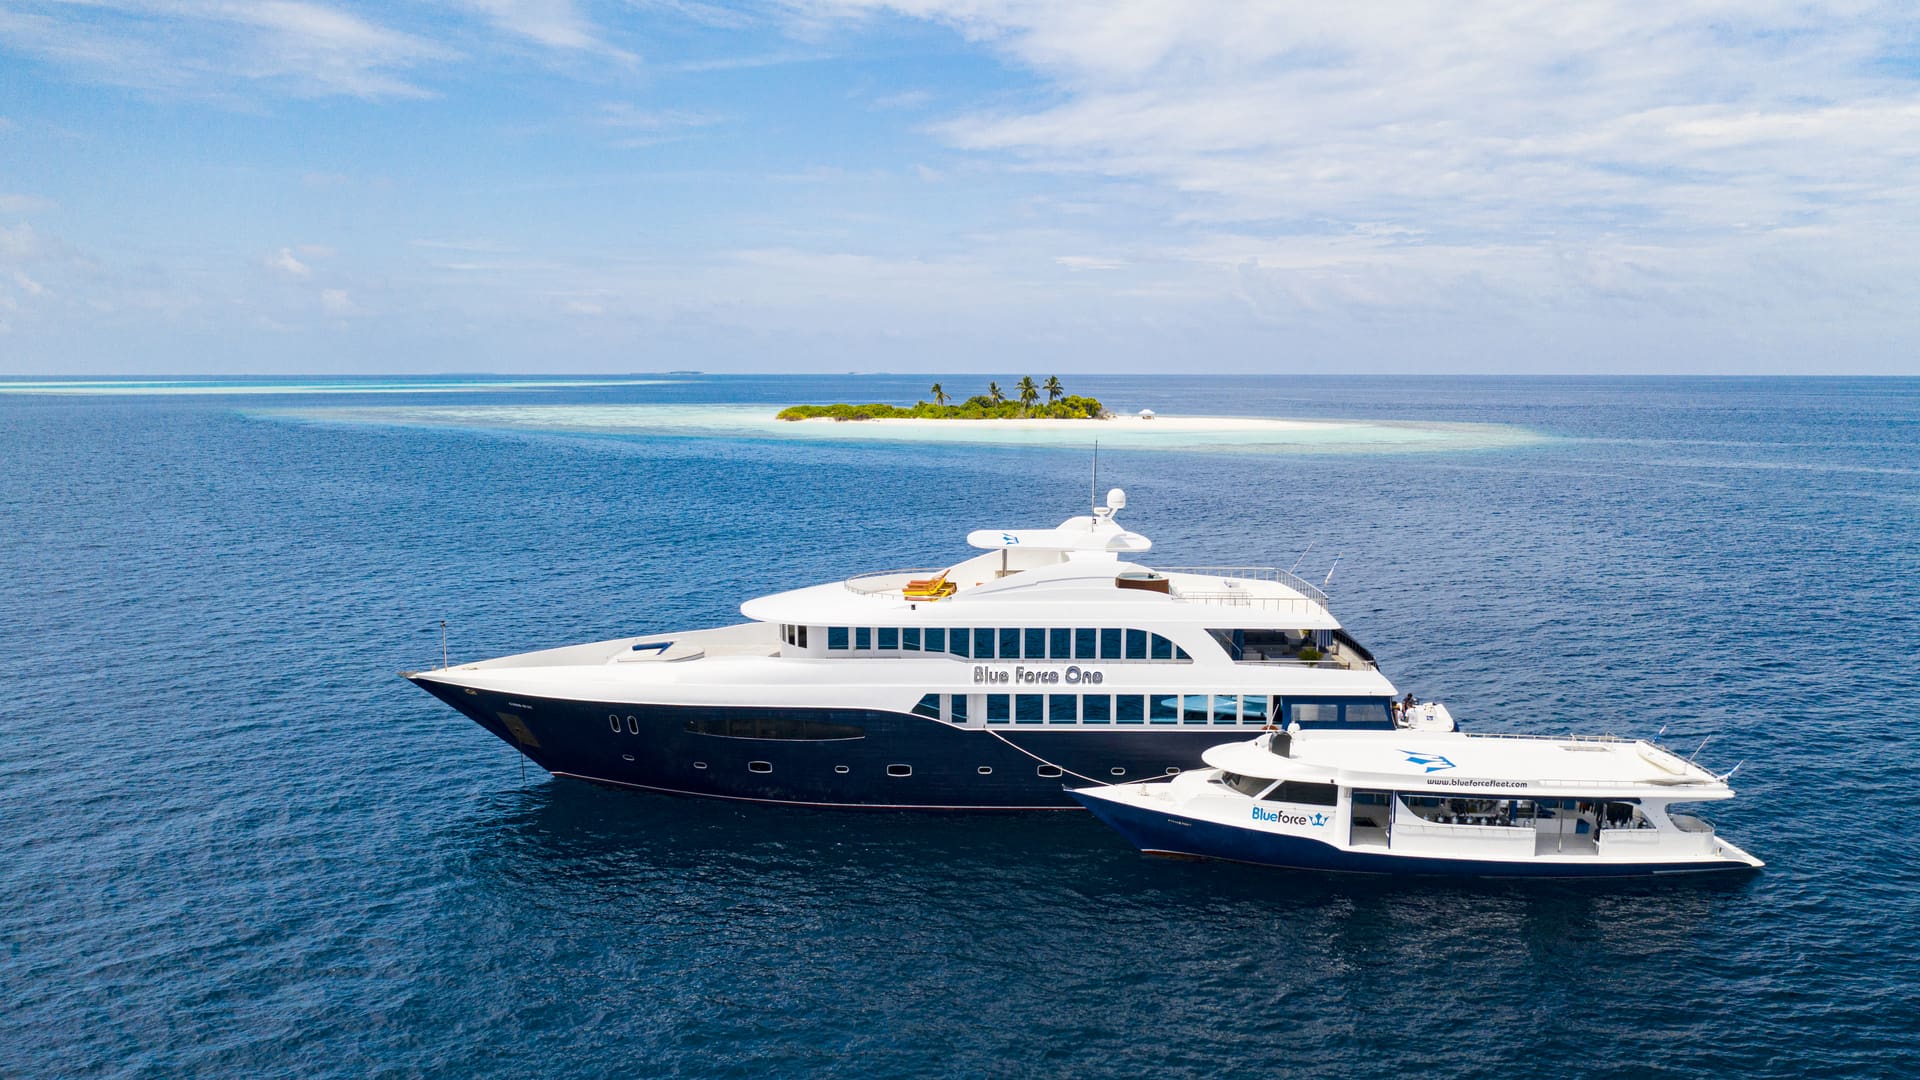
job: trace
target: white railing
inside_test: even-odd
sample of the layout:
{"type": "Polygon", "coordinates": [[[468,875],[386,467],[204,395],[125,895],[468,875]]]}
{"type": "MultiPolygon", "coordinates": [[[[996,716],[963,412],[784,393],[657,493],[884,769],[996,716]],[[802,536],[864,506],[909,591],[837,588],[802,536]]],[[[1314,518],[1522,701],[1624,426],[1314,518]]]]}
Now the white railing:
{"type": "Polygon", "coordinates": [[[884,571],[856,576],[845,580],[844,585],[850,591],[864,596],[901,594],[908,582],[915,580],[930,579],[948,573],[950,568],[932,568],[928,569],[904,569],[884,571]]]}
{"type": "Polygon", "coordinates": [[[1194,567],[1168,567],[1156,568],[1163,574],[1187,574],[1231,579],[1269,581],[1284,585],[1325,607],[1329,599],[1321,588],[1290,572],[1271,567],[1229,566],[1198,566],[1194,567]]]}
{"type": "Polygon", "coordinates": [[[1298,597],[1264,597],[1238,591],[1198,592],[1176,590],[1170,594],[1176,601],[1224,606],[1243,607],[1308,615],[1316,613],[1325,606],[1314,600],[1298,597]]]}

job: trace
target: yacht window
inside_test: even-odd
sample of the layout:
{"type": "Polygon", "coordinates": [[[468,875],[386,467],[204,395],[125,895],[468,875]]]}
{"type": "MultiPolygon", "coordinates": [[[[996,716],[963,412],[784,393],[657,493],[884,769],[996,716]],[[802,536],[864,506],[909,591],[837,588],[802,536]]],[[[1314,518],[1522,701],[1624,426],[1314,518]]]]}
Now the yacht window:
{"type": "Polygon", "coordinates": [[[994,769],[990,766],[983,765],[976,768],[977,774],[984,776],[991,775],[994,769]]]}
{"type": "Polygon", "coordinates": [[[828,628],[828,650],[845,651],[849,646],[849,628],[836,626],[828,628]]]}
{"type": "Polygon", "coordinates": [[[1137,695],[1117,695],[1115,699],[1115,721],[1120,724],[1140,724],[1144,722],[1145,710],[1145,699],[1137,695]]]}
{"type": "Polygon", "coordinates": [[[928,628],[925,632],[925,649],[929,652],[946,652],[946,631],[941,628],[928,628]]]}
{"type": "Polygon", "coordinates": [[[963,724],[967,721],[969,699],[967,695],[950,695],[949,700],[949,716],[952,723],[963,724]]]}
{"type": "Polygon", "coordinates": [[[1004,659],[1019,659],[1021,654],[1021,632],[1019,628],[1001,628],[998,632],[998,638],[999,658],[1004,659]]]}
{"type": "Polygon", "coordinates": [[[1133,660],[1143,660],[1148,658],[1148,634],[1145,630],[1129,629],[1125,631],[1125,651],[1126,659],[1133,660]]]}
{"type": "Polygon", "coordinates": [[[1272,780],[1267,778],[1251,777],[1228,772],[1222,774],[1221,781],[1229,787],[1249,797],[1255,797],[1272,784],[1272,780]]]}
{"type": "Polygon", "coordinates": [[[884,651],[896,651],[900,649],[899,634],[899,628],[879,628],[877,633],[878,637],[877,647],[884,651]]]}
{"type": "Polygon", "coordinates": [[[799,648],[806,649],[808,646],[808,626],[802,625],[797,628],[797,644],[799,648]]]}
{"type": "Polygon", "coordinates": [[[1267,718],[1267,711],[1268,699],[1265,695],[1244,696],[1241,700],[1241,715],[1242,723],[1265,725],[1267,718]]]}
{"type": "Polygon", "coordinates": [[[1272,792],[1265,796],[1265,801],[1277,801],[1310,805],[1333,806],[1337,804],[1337,789],[1336,785],[1299,781],[1284,781],[1272,792]]]}
{"type": "Polygon", "coordinates": [[[1200,695],[1185,695],[1182,711],[1182,722],[1188,724],[1206,724],[1211,720],[1208,695],[1200,695]]]}
{"type": "Polygon", "coordinates": [[[1374,728],[1390,728],[1392,724],[1387,706],[1383,701],[1370,701],[1351,702],[1346,705],[1344,718],[1347,725],[1374,728]]]}
{"type": "Polygon", "coordinates": [[[1116,777],[1120,777],[1126,775],[1126,770],[1124,767],[1117,766],[1110,768],[1110,774],[1116,777]]]}
{"type": "Polygon", "coordinates": [[[1074,658],[1089,660],[1098,658],[1096,646],[1097,638],[1095,630],[1088,628],[1074,629],[1074,658]]]}
{"type": "Polygon", "coordinates": [[[921,645],[921,628],[911,627],[902,629],[902,651],[920,651],[921,645]]]}
{"type": "Polygon", "coordinates": [[[987,713],[987,724],[1003,724],[1008,723],[1011,717],[1011,700],[1009,694],[986,695],[987,713]]]}
{"type": "Polygon", "coordinates": [[[637,735],[639,732],[639,724],[635,716],[630,715],[626,717],[626,724],[630,733],[637,735]]]}
{"type": "Polygon", "coordinates": [[[755,713],[751,714],[699,718],[687,721],[684,727],[689,733],[725,738],[771,740],[817,741],[851,740],[865,738],[866,731],[858,726],[806,718],[755,713]]]}
{"type": "Polygon", "coordinates": [[[1100,632],[1100,658],[1112,660],[1122,659],[1122,631],[1117,628],[1102,628],[1100,632]]]}
{"type": "Polygon", "coordinates": [[[1298,702],[1290,700],[1286,702],[1286,718],[1288,723],[1299,723],[1303,726],[1325,726],[1338,724],[1338,704],[1319,702],[1298,702]]]}
{"type": "Polygon", "coordinates": [[[973,632],[973,654],[975,658],[984,659],[995,659],[995,630],[986,628],[975,628],[973,632]]]}
{"type": "Polygon", "coordinates": [[[1048,697],[1048,722],[1054,724],[1073,724],[1078,722],[1078,698],[1074,695],[1055,694],[1048,697]]]}
{"type": "Polygon", "coordinates": [[[850,772],[849,766],[843,765],[836,765],[834,768],[834,773],[843,775],[850,772]]]}
{"type": "Polygon", "coordinates": [[[1059,660],[1072,659],[1071,641],[1072,633],[1069,629],[1061,628],[1055,628],[1048,631],[1050,642],[1050,655],[1052,659],[1059,660]]]}
{"type": "Polygon", "coordinates": [[[1157,724],[1169,724],[1177,722],[1178,718],[1180,698],[1175,695],[1155,695],[1149,697],[1149,722],[1157,724]]]}
{"type": "Polygon", "coordinates": [[[762,761],[750,761],[747,766],[751,772],[764,774],[773,772],[773,768],[770,762],[762,761]]]}
{"type": "Polygon", "coordinates": [[[1081,712],[1083,722],[1089,724],[1106,724],[1112,721],[1112,698],[1107,695],[1086,695],[1081,700],[1081,712]]]}
{"type": "Polygon", "coordinates": [[[1022,724],[1037,724],[1043,722],[1043,712],[1044,696],[1036,694],[1015,694],[1015,722],[1022,724]]]}
{"type": "Polygon", "coordinates": [[[1036,771],[1036,775],[1043,778],[1056,778],[1063,775],[1063,770],[1057,766],[1044,764],[1037,767],[1036,771]]]}
{"type": "Polygon", "coordinates": [[[965,658],[971,656],[969,647],[970,631],[964,628],[954,628],[951,632],[951,652],[955,655],[965,658]]]}
{"type": "Polygon", "coordinates": [[[1152,660],[1167,660],[1172,658],[1173,648],[1170,640],[1159,634],[1154,634],[1151,638],[1150,655],[1152,660]]]}
{"type": "Polygon", "coordinates": [[[921,716],[936,720],[940,719],[940,694],[930,693],[923,696],[911,712],[921,716]]]}
{"type": "Polygon", "coordinates": [[[855,650],[870,650],[872,646],[872,632],[870,628],[863,627],[855,629],[855,650]]]}
{"type": "Polygon", "coordinates": [[[621,727],[620,719],[617,715],[609,714],[610,729],[616,733],[620,731],[621,727]]]}
{"type": "Polygon", "coordinates": [[[1174,648],[1175,660],[1180,661],[1191,661],[1190,655],[1182,648],[1176,645],[1174,648]]]}
{"type": "Polygon", "coordinates": [[[1234,724],[1238,722],[1238,699],[1231,695],[1215,695],[1213,699],[1212,722],[1216,724],[1234,724]]]}
{"type": "Polygon", "coordinates": [[[1042,628],[1026,628],[1024,632],[1024,658],[1031,660],[1040,660],[1046,658],[1046,630],[1042,628]]]}
{"type": "Polygon", "coordinates": [[[912,766],[907,764],[891,764],[887,766],[886,772],[889,777],[902,778],[912,776],[912,766]]]}

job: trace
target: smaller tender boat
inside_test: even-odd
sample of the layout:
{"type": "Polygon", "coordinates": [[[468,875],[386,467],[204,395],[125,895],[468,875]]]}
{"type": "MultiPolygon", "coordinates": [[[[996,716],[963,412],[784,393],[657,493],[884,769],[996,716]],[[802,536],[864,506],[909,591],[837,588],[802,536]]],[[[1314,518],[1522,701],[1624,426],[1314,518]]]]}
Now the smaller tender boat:
{"type": "Polygon", "coordinates": [[[1430,731],[1302,731],[1292,728],[1209,748],[1202,756],[1209,768],[1151,781],[1075,789],[1070,794],[1145,853],[1219,859],[1284,868],[1392,874],[1567,877],[1656,875],[1758,869],[1763,862],[1720,837],[1703,817],[1675,807],[1733,798],[1727,780],[1651,742],[1611,737],[1550,737],[1430,731]]]}

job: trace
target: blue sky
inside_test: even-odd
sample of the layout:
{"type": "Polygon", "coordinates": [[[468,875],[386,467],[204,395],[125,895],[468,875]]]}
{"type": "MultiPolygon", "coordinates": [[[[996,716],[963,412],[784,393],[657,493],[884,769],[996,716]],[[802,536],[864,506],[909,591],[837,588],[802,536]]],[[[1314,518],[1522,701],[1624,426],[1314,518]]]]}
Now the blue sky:
{"type": "Polygon", "coordinates": [[[451,0],[357,4],[316,0],[0,0],[0,373],[835,371],[1184,371],[1920,373],[1920,17],[1910,3],[1224,4],[1205,1],[795,0],[724,5],[681,0],[451,0]]]}

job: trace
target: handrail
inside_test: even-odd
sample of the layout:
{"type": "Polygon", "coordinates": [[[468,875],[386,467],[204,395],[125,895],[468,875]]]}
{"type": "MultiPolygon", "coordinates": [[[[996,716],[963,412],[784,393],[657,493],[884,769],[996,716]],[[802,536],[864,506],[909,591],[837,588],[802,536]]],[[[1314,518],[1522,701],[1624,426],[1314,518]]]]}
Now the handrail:
{"type": "Polygon", "coordinates": [[[1210,604],[1235,607],[1251,607],[1269,610],[1311,614],[1317,609],[1324,609],[1324,604],[1309,597],[1268,597],[1256,596],[1243,592],[1193,592],[1174,590],[1170,594],[1174,600],[1181,602],[1210,604]]]}
{"type": "Polygon", "coordinates": [[[1328,601],[1327,595],[1321,588],[1290,572],[1273,567],[1237,566],[1195,566],[1191,567],[1166,567],[1156,568],[1163,574],[1188,574],[1226,578],[1270,581],[1287,586],[1325,607],[1328,601]]]}
{"type": "Polygon", "coordinates": [[[862,574],[845,580],[843,584],[850,591],[860,595],[900,594],[909,581],[933,575],[944,575],[950,571],[951,567],[888,570],[862,574]],[[876,579],[888,579],[894,582],[889,585],[870,585],[862,584],[876,579]]]}

